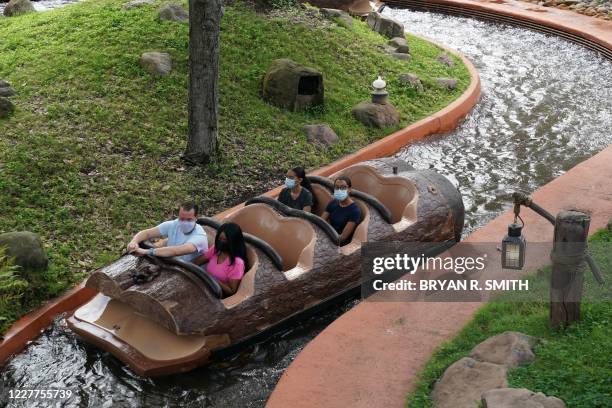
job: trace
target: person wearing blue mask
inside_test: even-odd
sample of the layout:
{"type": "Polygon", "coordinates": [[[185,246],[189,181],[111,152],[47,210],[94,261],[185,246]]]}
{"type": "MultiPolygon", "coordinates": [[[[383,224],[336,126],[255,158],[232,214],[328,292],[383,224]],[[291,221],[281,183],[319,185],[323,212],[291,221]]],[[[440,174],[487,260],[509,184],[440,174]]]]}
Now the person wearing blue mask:
{"type": "Polygon", "coordinates": [[[278,200],[283,204],[295,209],[311,212],[313,204],[313,197],[310,183],[306,177],[304,169],[301,167],[295,167],[287,172],[285,180],[285,187],[279,195],[278,200]]]}
{"type": "Polygon", "coordinates": [[[346,176],[339,176],[334,183],[334,199],[328,204],[322,217],[325,220],[337,231],[340,236],[340,242],[344,241],[350,237],[361,219],[361,210],[357,204],[351,199],[349,195],[352,184],[350,178],[346,176]]]}
{"type": "Polygon", "coordinates": [[[179,217],[174,220],[164,222],[155,227],[138,232],[132,239],[127,247],[127,252],[138,256],[142,256],[146,254],[161,257],[176,257],[189,263],[208,249],[208,242],[206,234],[203,228],[196,223],[198,212],[198,206],[189,202],[185,202],[180,205],[179,210],[179,217]],[[166,245],[160,248],[148,249],[139,248],[139,243],[143,241],[162,237],[167,238],[166,245]]]}

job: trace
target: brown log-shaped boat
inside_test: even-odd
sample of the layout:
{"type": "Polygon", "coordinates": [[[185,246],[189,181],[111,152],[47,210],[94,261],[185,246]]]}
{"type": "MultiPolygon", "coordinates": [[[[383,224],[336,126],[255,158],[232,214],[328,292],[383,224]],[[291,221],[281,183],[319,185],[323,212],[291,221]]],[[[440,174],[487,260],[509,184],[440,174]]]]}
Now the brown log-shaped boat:
{"type": "Polygon", "coordinates": [[[207,362],[212,353],[241,343],[359,286],[361,282],[361,247],[364,242],[385,241],[455,242],[460,239],[463,224],[464,210],[460,194],[446,178],[430,170],[414,170],[401,160],[387,158],[363,162],[345,169],[329,178],[310,177],[317,203],[311,213],[291,209],[268,197],[256,197],[222,219],[201,218],[197,221],[204,226],[211,244],[220,223],[230,221],[238,223],[244,232],[247,243],[248,268],[236,294],[222,299],[219,284],[196,265],[178,260],[125,255],[113,263],[93,273],[85,285],[100,292],[93,300],[79,308],[67,320],[69,327],[88,341],[112,353],[141,375],[154,376],[188,371],[207,362]],[[336,231],[319,217],[332,197],[333,178],[341,174],[349,175],[353,184],[352,197],[362,210],[362,218],[349,242],[340,244],[336,231]],[[146,282],[139,282],[133,278],[142,269],[155,271],[155,278],[146,282]]]}

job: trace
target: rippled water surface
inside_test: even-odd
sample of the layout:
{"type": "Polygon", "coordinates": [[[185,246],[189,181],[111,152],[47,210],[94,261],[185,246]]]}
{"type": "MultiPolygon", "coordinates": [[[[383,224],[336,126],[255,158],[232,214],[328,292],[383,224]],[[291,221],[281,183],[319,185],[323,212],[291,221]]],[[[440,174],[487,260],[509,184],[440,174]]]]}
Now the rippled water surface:
{"type": "MultiPolygon", "coordinates": [[[[483,93],[481,102],[456,131],[411,146],[398,154],[418,168],[433,168],[455,180],[463,195],[467,211],[467,229],[472,230],[496,215],[509,204],[509,193],[516,188],[532,191],[612,143],[612,64],[599,58],[597,54],[562,40],[528,31],[466,19],[423,13],[386,9],[385,13],[404,21],[408,30],[437,40],[459,50],[473,61],[481,75],[483,93]]],[[[190,373],[156,380],[137,377],[111,356],[79,340],[61,323],[57,323],[23,353],[12,360],[2,372],[0,383],[9,388],[70,388],[77,393],[65,406],[116,407],[192,407],[261,407],[284,370],[306,343],[342,313],[356,303],[347,301],[343,306],[321,314],[259,345],[248,348],[241,355],[190,373]]]]}

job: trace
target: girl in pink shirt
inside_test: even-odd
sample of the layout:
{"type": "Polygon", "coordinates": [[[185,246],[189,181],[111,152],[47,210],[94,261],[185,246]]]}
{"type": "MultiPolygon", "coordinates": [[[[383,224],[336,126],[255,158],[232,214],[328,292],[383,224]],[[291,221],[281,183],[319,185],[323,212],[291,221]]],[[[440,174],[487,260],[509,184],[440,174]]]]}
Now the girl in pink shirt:
{"type": "Polygon", "coordinates": [[[232,295],[236,292],[246,269],[246,247],[243,234],[239,225],[231,222],[222,225],[218,230],[215,239],[215,244],[211,247],[202,255],[193,261],[195,264],[200,265],[206,263],[205,270],[211,275],[217,279],[223,291],[224,297],[232,295]]]}

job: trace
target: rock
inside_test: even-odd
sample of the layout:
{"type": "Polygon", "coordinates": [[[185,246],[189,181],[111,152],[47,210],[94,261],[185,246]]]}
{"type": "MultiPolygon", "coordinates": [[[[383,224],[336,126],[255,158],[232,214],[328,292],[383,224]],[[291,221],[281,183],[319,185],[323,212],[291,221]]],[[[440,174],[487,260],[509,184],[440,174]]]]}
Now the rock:
{"type": "Polygon", "coordinates": [[[481,399],[484,408],[566,408],[565,404],[561,399],[554,397],[548,397],[542,393],[535,393],[526,389],[502,388],[500,389],[495,389],[484,392],[481,399]]]}
{"type": "Polygon", "coordinates": [[[459,360],[447,368],[443,375],[435,385],[432,394],[432,398],[436,408],[475,408],[481,400],[483,392],[498,388],[505,388],[508,386],[506,377],[507,371],[506,366],[485,362],[479,362],[469,357],[466,357],[459,360]]]}
{"type": "Polygon", "coordinates": [[[10,0],[4,9],[3,14],[8,17],[26,13],[30,12],[34,12],[36,11],[33,5],[30,0],[10,0]]]}
{"type": "Polygon", "coordinates": [[[396,53],[400,53],[407,54],[410,52],[409,49],[408,45],[399,45],[395,51],[396,53]]]}
{"type": "Polygon", "coordinates": [[[377,32],[384,36],[389,38],[400,37],[404,36],[404,27],[402,23],[396,20],[386,16],[382,16],[379,12],[370,12],[367,18],[367,23],[372,30],[377,32]]]}
{"type": "Polygon", "coordinates": [[[125,4],[123,8],[127,10],[128,9],[136,8],[145,5],[149,4],[153,4],[156,0],[133,0],[125,4]]]}
{"type": "Polygon", "coordinates": [[[13,114],[15,107],[12,102],[7,99],[0,97],[0,119],[6,118],[13,114]]]}
{"type": "Polygon", "coordinates": [[[352,108],[352,113],[355,118],[356,119],[365,125],[370,127],[383,128],[399,125],[400,115],[393,105],[389,104],[377,104],[369,102],[362,102],[352,108]]]}
{"type": "Polygon", "coordinates": [[[509,368],[515,367],[532,362],[536,358],[531,348],[538,342],[537,338],[517,332],[508,331],[501,334],[491,337],[477,345],[468,355],[475,360],[504,365],[509,368]]]}
{"type": "Polygon", "coordinates": [[[442,87],[447,88],[451,90],[455,89],[458,83],[458,80],[453,78],[434,78],[434,79],[440,87],[442,87]]]}
{"type": "Polygon", "coordinates": [[[452,59],[448,54],[444,53],[442,53],[437,57],[438,61],[450,67],[451,67],[454,65],[454,61],[452,59]]]}
{"type": "Polygon", "coordinates": [[[6,247],[6,254],[10,257],[14,257],[16,264],[27,270],[45,270],[48,265],[48,259],[43,247],[42,240],[37,234],[31,232],[23,231],[21,232],[12,232],[0,234],[0,246],[6,247]]]}
{"type": "Polygon", "coordinates": [[[336,143],[339,139],[337,135],[329,125],[325,124],[316,124],[312,125],[307,125],[302,128],[305,133],[309,143],[321,143],[328,146],[336,143]]]}
{"type": "Polygon", "coordinates": [[[171,72],[172,68],[172,63],[170,55],[168,53],[160,52],[147,52],[142,54],[140,62],[140,65],[148,72],[155,75],[167,75],[171,72]]]}
{"type": "Polygon", "coordinates": [[[338,19],[344,22],[347,26],[352,26],[353,22],[353,18],[346,12],[342,10],[336,9],[325,8],[321,8],[319,13],[325,17],[332,20],[334,19],[338,19]]]}
{"type": "Polygon", "coordinates": [[[416,74],[410,73],[402,73],[404,74],[400,74],[399,79],[400,83],[412,86],[414,88],[418,91],[420,92],[424,90],[424,88],[420,79],[416,74]]]}
{"type": "Polygon", "coordinates": [[[404,60],[409,60],[411,59],[411,55],[409,54],[397,52],[393,52],[391,55],[397,59],[404,60]]]}
{"type": "Polygon", "coordinates": [[[10,87],[0,87],[0,97],[8,97],[16,95],[16,93],[14,89],[10,87]]]}
{"type": "Polygon", "coordinates": [[[321,73],[315,69],[303,66],[289,59],[277,59],[272,62],[268,68],[263,80],[262,91],[263,98],[268,102],[277,106],[285,108],[291,111],[301,110],[310,106],[321,105],[324,103],[324,91],[323,78],[321,73]]]}
{"type": "Polygon", "coordinates": [[[169,4],[162,7],[159,11],[159,16],[160,20],[164,21],[189,22],[189,15],[187,11],[181,6],[176,4],[169,4]]]}
{"type": "Polygon", "coordinates": [[[10,87],[10,83],[4,80],[0,80],[0,88],[3,88],[10,87]]]}
{"type": "Polygon", "coordinates": [[[388,41],[388,43],[389,45],[395,48],[403,46],[407,46],[407,40],[403,37],[395,37],[388,41]]]}

